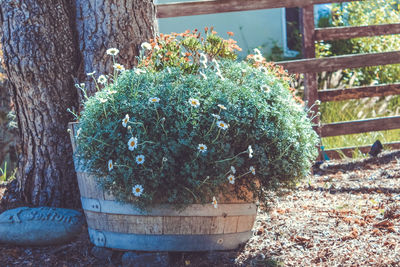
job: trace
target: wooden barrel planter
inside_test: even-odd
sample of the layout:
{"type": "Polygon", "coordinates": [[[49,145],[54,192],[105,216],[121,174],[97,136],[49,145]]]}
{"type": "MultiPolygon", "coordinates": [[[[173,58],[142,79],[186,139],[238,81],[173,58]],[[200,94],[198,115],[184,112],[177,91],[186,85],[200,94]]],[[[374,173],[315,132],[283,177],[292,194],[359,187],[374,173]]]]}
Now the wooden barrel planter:
{"type": "MultiPolygon", "coordinates": [[[[249,239],[252,234],[251,230],[255,221],[257,206],[253,203],[246,203],[240,200],[232,200],[228,202],[220,201],[215,209],[211,203],[207,205],[194,204],[181,211],[176,211],[172,205],[160,205],[146,212],[139,209],[134,205],[117,202],[113,196],[99,187],[94,176],[83,169],[79,162],[75,161],[75,165],[81,197],[82,205],[86,218],[91,242],[96,246],[124,250],[155,251],[194,251],[227,250],[234,249],[249,239]]],[[[75,146],[74,138],[76,131],[76,123],[70,123],[71,136],[74,152],[75,146]]]]}

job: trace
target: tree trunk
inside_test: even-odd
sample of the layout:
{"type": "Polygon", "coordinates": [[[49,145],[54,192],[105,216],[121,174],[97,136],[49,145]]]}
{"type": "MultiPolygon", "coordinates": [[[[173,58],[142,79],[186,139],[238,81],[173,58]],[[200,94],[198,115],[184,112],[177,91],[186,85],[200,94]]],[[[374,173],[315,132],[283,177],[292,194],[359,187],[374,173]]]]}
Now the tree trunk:
{"type": "MultiPolygon", "coordinates": [[[[96,71],[95,78],[102,74],[108,74],[113,72],[113,62],[111,57],[106,54],[106,50],[113,47],[119,49],[120,53],[116,58],[117,62],[123,65],[127,68],[132,68],[137,62],[136,58],[139,54],[139,50],[141,43],[155,37],[157,28],[155,7],[152,0],[108,0],[98,1],[76,0],[77,12],[77,28],[79,36],[79,45],[83,55],[83,64],[82,69],[85,74],[96,71]]],[[[90,77],[81,76],[80,81],[85,82],[88,95],[93,95],[95,92],[94,84],[90,77]]]]}
{"type": "Polygon", "coordinates": [[[66,110],[77,105],[77,96],[72,77],[76,74],[79,63],[79,55],[74,33],[70,27],[73,23],[71,12],[73,8],[69,2],[61,0],[48,1],[44,0],[19,2],[11,0],[2,0],[1,15],[3,34],[2,40],[7,74],[12,87],[13,99],[19,127],[20,143],[22,153],[19,158],[17,175],[20,192],[24,200],[35,205],[65,206],[73,206],[78,199],[76,178],[73,169],[72,154],[71,147],[67,131],[67,124],[71,117],[66,110]]]}
{"type": "MultiPolygon", "coordinates": [[[[106,48],[115,47],[121,51],[116,60],[127,67],[132,67],[138,54],[138,48],[143,41],[153,38],[156,30],[155,17],[155,8],[152,0],[51,0],[26,0],[22,1],[8,0],[0,0],[0,29],[2,37],[5,64],[12,91],[12,96],[19,128],[21,155],[19,156],[17,176],[20,194],[26,202],[36,205],[63,206],[77,206],[79,202],[78,188],[72,158],[72,150],[67,131],[67,124],[72,118],[66,108],[77,108],[79,104],[77,91],[74,85],[75,81],[87,79],[83,73],[97,71],[97,75],[112,72],[112,62],[105,54],[106,48]]],[[[93,85],[89,93],[94,94],[93,85]]]]}

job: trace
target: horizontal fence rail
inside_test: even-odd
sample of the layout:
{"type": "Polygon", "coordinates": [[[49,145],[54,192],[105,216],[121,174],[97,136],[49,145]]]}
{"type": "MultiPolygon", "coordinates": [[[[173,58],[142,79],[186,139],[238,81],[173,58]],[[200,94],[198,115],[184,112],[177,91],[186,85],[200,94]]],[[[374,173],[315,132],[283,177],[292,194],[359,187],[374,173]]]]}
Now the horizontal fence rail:
{"type": "Polygon", "coordinates": [[[360,37],[369,37],[374,36],[385,35],[400,34],[400,23],[395,24],[385,24],[379,25],[361,26],[343,27],[339,27],[319,28],[315,29],[315,39],[318,40],[325,40],[325,41],[329,40],[348,39],[360,37]]]}
{"type": "Polygon", "coordinates": [[[345,2],[358,1],[356,0],[286,0],[204,0],[206,1],[187,2],[181,3],[161,4],[157,5],[157,18],[164,18],[185,16],[200,15],[228,12],[233,12],[266,9],[278,8],[301,7],[314,4],[319,4],[335,2],[345,2]]]}
{"type": "Polygon", "coordinates": [[[394,84],[383,85],[369,86],[363,86],[345,89],[329,89],[318,91],[318,96],[319,100],[323,102],[334,101],[339,101],[352,99],[356,99],[368,97],[380,97],[392,95],[400,95],[400,83],[396,83],[394,84]]]}
{"type": "Polygon", "coordinates": [[[316,73],[326,71],[333,71],[341,69],[347,69],[363,67],[370,66],[374,66],[392,64],[400,63],[400,51],[394,51],[392,52],[387,52],[364,54],[348,55],[323,58],[301,59],[302,60],[285,61],[277,62],[277,64],[281,65],[291,73],[316,73]]]}
{"type": "Polygon", "coordinates": [[[354,121],[336,122],[337,123],[323,124],[321,127],[321,134],[320,132],[321,137],[327,137],[334,136],[351,134],[368,132],[372,131],[391,130],[400,128],[400,116],[391,116],[393,117],[388,117],[367,119],[354,121]]]}

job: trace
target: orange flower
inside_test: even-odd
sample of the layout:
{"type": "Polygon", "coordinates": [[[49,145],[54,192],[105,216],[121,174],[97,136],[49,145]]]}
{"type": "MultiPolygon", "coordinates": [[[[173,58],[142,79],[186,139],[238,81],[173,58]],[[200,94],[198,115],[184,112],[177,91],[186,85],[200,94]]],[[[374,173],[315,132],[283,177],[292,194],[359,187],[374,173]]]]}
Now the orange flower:
{"type": "Polygon", "coordinates": [[[208,31],[208,27],[206,27],[204,29],[206,33],[208,31]]]}
{"type": "Polygon", "coordinates": [[[192,56],[192,53],[186,52],[185,55],[187,57],[192,56]]]}
{"type": "Polygon", "coordinates": [[[217,32],[213,30],[212,33],[212,34],[216,35],[217,33],[217,32]]]}
{"type": "Polygon", "coordinates": [[[230,36],[234,36],[234,33],[232,32],[228,32],[226,33],[230,36]]]}

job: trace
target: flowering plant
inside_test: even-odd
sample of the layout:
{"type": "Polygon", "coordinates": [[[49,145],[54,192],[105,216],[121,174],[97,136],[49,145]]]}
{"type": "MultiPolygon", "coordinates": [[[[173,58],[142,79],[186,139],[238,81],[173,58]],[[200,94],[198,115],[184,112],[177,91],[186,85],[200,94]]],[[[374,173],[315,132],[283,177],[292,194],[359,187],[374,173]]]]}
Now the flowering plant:
{"type": "MultiPolygon", "coordinates": [[[[147,59],[157,57],[160,47],[155,49],[156,44],[144,43],[138,68],[126,71],[115,64],[116,71],[110,83],[107,77],[99,76],[96,80],[103,88],[85,102],[84,108],[79,117],[79,129],[77,135],[78,153],[89,171],[97,174],[99,184],[123,202],[132,202],[143,208],[158,203],[170,203],[179,206],[195,203],[210,203],[217,207],[219,196],[229,197],[233,191],[236,197],[245,199],[249,191],[262,202],[267,200],[267,190],[294,187],[298,180],[309,174],[311,162],[316,156],[317,135],[312,129],[312,125],[302,105],[296,102],[288,89],[289,85],[267,68],[263,69],[252,66],[253,62],[237,62],[232,60],[233,56],[225,57],[202,50],[197,61],[192,61],[192,66],[181,65],[186,63],[176,59],[175,64],[161,66],[147,59]]],[[[110,50],[109,54],[114,57],[117,53],[110,50]]],[[[82,90],[84,85],[78,85],[82,90]]]]}

